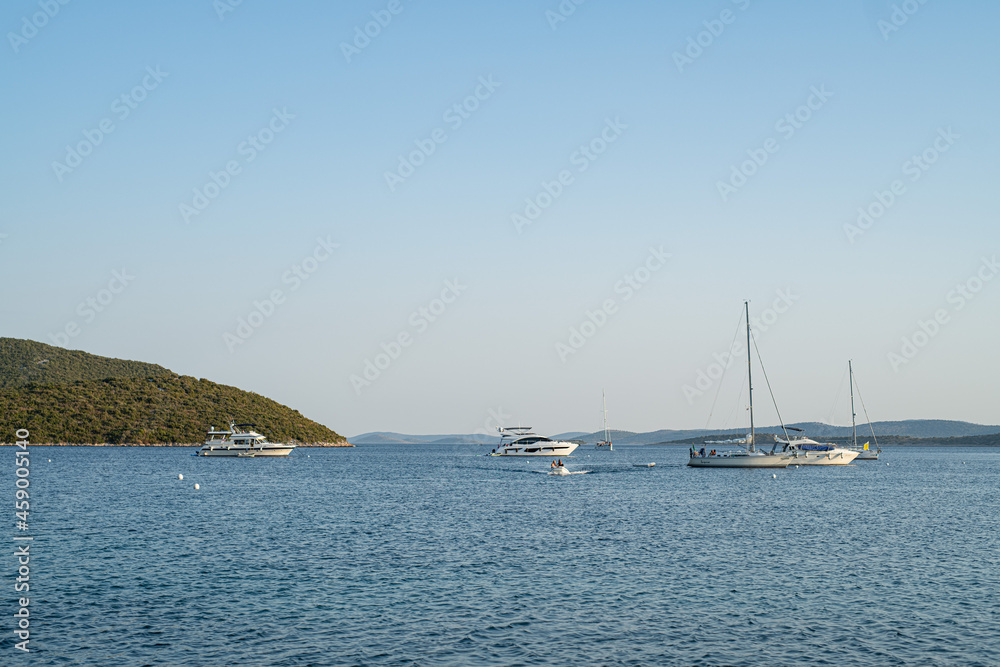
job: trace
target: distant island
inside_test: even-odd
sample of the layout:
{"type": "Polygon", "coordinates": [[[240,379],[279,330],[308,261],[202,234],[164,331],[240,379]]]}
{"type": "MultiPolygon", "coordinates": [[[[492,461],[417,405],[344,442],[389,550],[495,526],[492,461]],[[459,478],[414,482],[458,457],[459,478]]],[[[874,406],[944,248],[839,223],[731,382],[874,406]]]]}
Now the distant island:
{"type": "Polygon", "coordinates": [[[209,426],[225,427],[230,419],[257,423],[258,431],[274,442],[294,442],[301,446],[351,447],[346,438],[326,427],[302,416],[299,412],[255,393],[176,373],[154,364],[103,357],[23,339],[0,338],[0,441],[13,439],[16,429],[28,428],[32,444],[147,446],[200,446],[209,426]]]}
{"type": "MultiPolygon", "coordinates": [[[[881,446],[905,445],[916,446],[1000,446],[1000,426],[975,424],[961,420],[912,420],[874,422],[873,427],[881,446]]],[[[689,445],[711,440],[738,438],[746,435],[747,429],[693,429],[681,430],[663,429],[649,432],[636,432],[621,430],[610,430],[611,439],[615,445],[689,445]]],[[[369,445],[394,444],[432,444],[496,446],[499,441],[498,435],[482,433],[441,435],[416,435],[391,432],[372,432],[352,436],[352,442],[369,445]]],[[[851,437],[851,427],[830,425],[818,422],[799,422],[785,425],[801,429],[810,437],[827,442],[846,443],[851,437]]],[[[585,445],[594,445],[605,437],[603,431],[591,432],[572,431],[551,435],[554,439],[580,442],[585,445]]],[[[757,442],[773,442],[773,434],[782,432],[780,425],[758,427],[757,442]]],[[[858,424],[859,443],[871,440],[871,433],[867,424],[858,424]]]]}

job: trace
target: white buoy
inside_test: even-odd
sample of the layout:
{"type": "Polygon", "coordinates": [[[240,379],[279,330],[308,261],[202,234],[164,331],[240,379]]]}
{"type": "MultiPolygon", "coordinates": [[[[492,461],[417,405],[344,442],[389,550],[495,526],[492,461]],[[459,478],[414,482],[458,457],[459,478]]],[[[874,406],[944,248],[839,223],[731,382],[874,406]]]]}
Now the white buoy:
{"type": "Polygon", "coordinates": [[[178,477],[179,480],[183,480],[183,474],[179,474],[178,477]]]}
{"type": "Polygon", "coordinates": [[[195,483],[194,485],[194,489],[197,490],[201,489],[200,488],[199,484],[195,483]]]}
{"type": "Polygon", "coordinates": [[[776,474],[773,473],[772,476],[773,479],[776,479],[776,474]]]}
{"type": "Polygon", "coordinates": [[[51,459],[48,459],[48,462],[51,462],[51,459]]]}

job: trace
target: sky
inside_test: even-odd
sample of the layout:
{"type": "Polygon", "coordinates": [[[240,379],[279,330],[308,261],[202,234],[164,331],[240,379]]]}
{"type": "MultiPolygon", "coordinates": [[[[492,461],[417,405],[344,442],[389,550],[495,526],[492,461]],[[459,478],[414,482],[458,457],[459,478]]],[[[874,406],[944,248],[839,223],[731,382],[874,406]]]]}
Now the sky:
{"type": "Polygon", "coordinates": [[[754,325],[754,398],[757,423],[809,421],[849,424],[848,358],[872,420],[951,419],[1000,424],[996,331],[1000,330],[997,204],[1000,43],[994,38],[1000,7],[995,2],[719,0],[696,3],[580,0],[473,3],[450,1],[285,2],[186,0],[168,3],[12,1],[2,4],[0,176],[0,335],[161,364],[171,370],[260,393],[348,436],[371,431],[466,433],[523,424],[545,433],[600,429],[604,390],[612,429],[737,428],[746,424],[744,300],[754,325]]]}

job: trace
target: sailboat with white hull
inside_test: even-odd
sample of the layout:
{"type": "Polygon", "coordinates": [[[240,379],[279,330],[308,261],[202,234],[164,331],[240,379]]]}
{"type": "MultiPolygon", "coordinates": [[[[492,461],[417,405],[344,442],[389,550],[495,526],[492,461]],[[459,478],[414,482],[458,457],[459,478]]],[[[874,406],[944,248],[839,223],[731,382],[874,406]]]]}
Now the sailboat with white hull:
{"type": "Polygon", "coordinates": [[[857,456],[856,460],[877,460],[881,451],[870,419],[866,409],[859,388],[858,392],[866,418],[868,422],[875,445],[874,450],[870,446],[870,442],[865,442],[860,448],[857,441],[856,416],[854,405],[854,386],[852,361],[849,359],[849,370],[851,389],[851,404],[852,420],[853,442],[853,450],[857,452],[857,456]]]}
{"type": "Polygon", "coordinates": [[[786,453],[776,454],[773,446],[770,453],[765,453],[756,449],[754,442],[755,435],[753,417],[751,362],[751,335],[748,300],[745,304],[745,309],[747,328],[747,352],[748,364],[747,373],[749,388],[749,399],[750,431],[745,440],[746,449],[717,453],[713,450],[706,454],[703,446],[699,452],[692,447],[689,453],[688,466],[695,467],[742,468],[786,468],[792,460],[792,456],[786,453]]]}
{"type": "Polygon", "coordinates": [[[604,439],[596,444],[596,448],[607,447],[609,451],[613,451],[613,444],[610,437],[607,420],[606,397],[604,392],[602,389],[603,416],[604,422],[604,439]]]}

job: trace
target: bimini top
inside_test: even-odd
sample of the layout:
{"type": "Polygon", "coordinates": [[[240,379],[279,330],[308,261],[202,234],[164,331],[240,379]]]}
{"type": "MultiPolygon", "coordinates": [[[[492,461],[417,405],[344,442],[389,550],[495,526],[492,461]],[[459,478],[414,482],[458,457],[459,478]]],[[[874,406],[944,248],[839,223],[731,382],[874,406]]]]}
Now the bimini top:
{"type": "Polygon", "coordinates": [[[818,443],[814,444],[808,443],[803,444],[797,444],[798,448],[805,451],[831,451],[837,448],[836,446],[827,444],[820,444],[818,443]]]}

